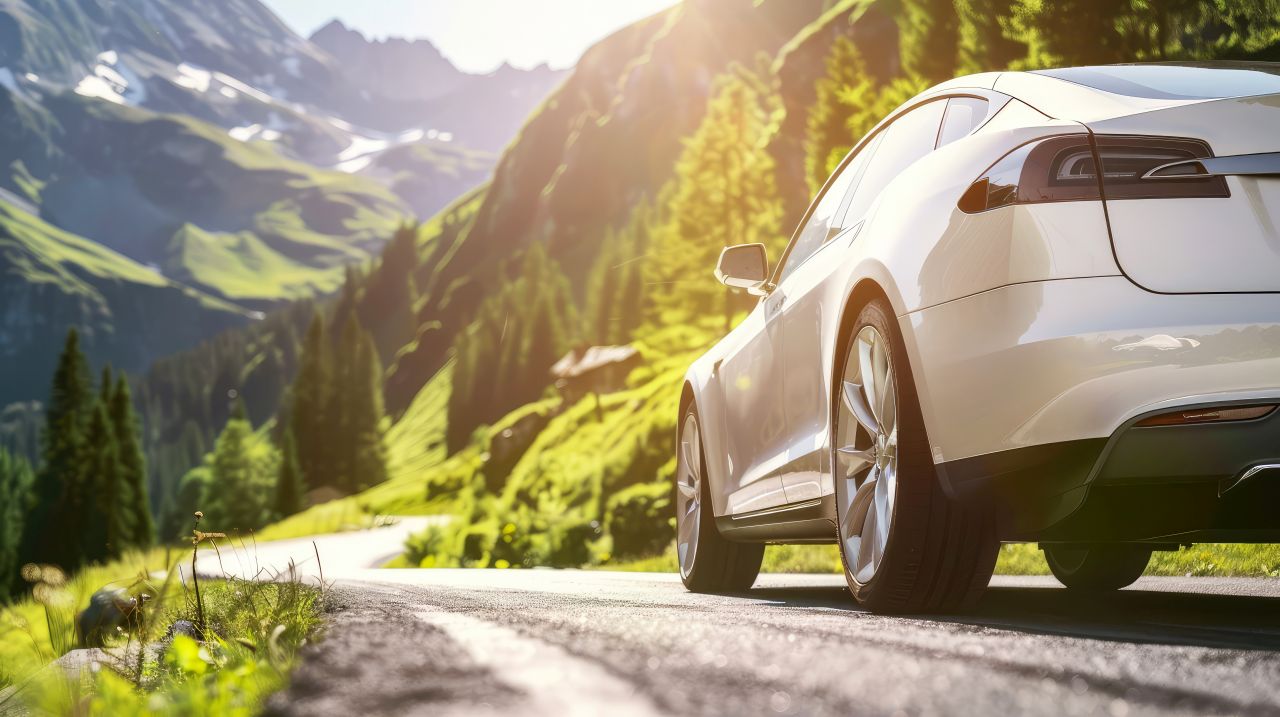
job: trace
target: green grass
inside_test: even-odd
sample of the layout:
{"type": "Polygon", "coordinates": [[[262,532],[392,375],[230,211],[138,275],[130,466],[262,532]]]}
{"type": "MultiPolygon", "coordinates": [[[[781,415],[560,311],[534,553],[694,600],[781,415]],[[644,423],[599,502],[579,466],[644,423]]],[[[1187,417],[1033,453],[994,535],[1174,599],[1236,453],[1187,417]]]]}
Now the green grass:
{"type": "MultiPolygon", "coordinates": [[[[28,596],[0,609],[0,675],[10,680],[20,680],[30,676],[74,644],[74,634],[69,631],[70,622],[50,629],[45,610],[39,602],[28,596]]],[[[91,566],[82,570],[49,597],[70,612],[87,604],[91,595],[105,586],[127,587],[153,571],[167,570],[166,550],[155,550],[131,553],[109,564],[91,566]]],[[[171,551],[170,558],[176,562],[182,553],[171,551]]]]}
{"type": "Polygon", "coordinates": [[[196,604],[193,581],[179,581],[173,563],[189,564],[190,550],[156,550],[133,554],[109,564],[86,568],[66,582],[57,573],[43,572],[34,595],[0,610],[0,685],[13,684],[21,690],[0,705],[0,712],[19,705],[37,714],[186,715],[257,715],[266,696],[284,686],[299,649],[320,630],[323,592],[284,575],[280,582],[262,583],[238,580],[200,580],[200,609],[196,604]],[[94,592],[106,586],[151,595],[136,633],[109,639],[108,648],[113,651],[101,669],[69,680],[61,671],[43,669],[54,659],[77,646],[73,618],[94,592]],[[139,651],[136,645],[156,643],[179,618],[208,626],[203,644],[186,637],[176,638],[167,650],[139,651]]]}
{"type": "MultiPolygon", "coordinates": [[[[1145,574],[1156,576],[1199,576],[1280,578],[1280,545],[1205,544],[1170,552],[1155,552],[1145,574]]],[[[766,573],[840,573],[842,569],[836,545],[770,545],[766,549],[762,571],[766,573]]],[[[996,575],[1051,575],[1042,553],[1034,543],[1003,544],[997,561],[996,575]]],[[[634,572],[678,572],[674,545],[659,556],[599,565],[600,569],[634,572]]]]}
{"type": "Polygon", "coordinates": [[[451,389],[453,366],[450,362],[434,376],[418,393],[406,411],[387,433],[386,438],[389,482],[398,483],[413,481],[444,461],[447,455],[447,448],[444,440],[447,423],[447,407],[451,389]]]}
{"type": "Polygon", "coordinates": [[[112,279],[151,286],[164,286],[167,282],[162,276],[109,249],[82,237],[66,232],[4,202],[0,202],[0,252],[30,283],[54,283],[68,293],[95,293],[82,277],[112,279]]]}
{"type": "MultiPolygon", "coordinates": [[[[169,276],[226,300],[262,304],[277,303],[335,290],[341,283],[343,266],[370,260],[412,210],[390,190],[370,178],[315,167],[283,156],[269,143],[236,141],[221,129],[195,118],[106,103],[66,93],[42,100],[43,114],[53,123],[101,138],[99,142],[63,145],[56,132],[44,138],[55,158],[39,177],[13,167],[15,185],[24,193],[40,197],[42,211],[93,239],[127,252],[141,263],[162,265],[169,276]],[[57,186],[99,188],[74,192],[41,191],[40,182],[57,176],[57,186]],[[116,215],[130,219],[128,232],[100,221],[100,216],[116,215]],[[175,217],[190,223],[174,233],[175,217]]],[[[152,271],[151,282],[161,281],[152,271]]]]}
{"type": "Polygon", "coordinates": [[[106,283],[119,283],[150,287],[172,287],[190,300],[209,310],[238,314],[243,313],[243,309],[227,301],[174,282],[129,258],[93,241],[57,228],[41,219],[0,201],[0,264],[7,265],[9,273],[19,275],[29,284],[52,284],[65,294],[80,296],[99,302],[106,303],[97,286],[106,283]]]}
{"type": "MultiPolygon", "coordinates": [[[[344,276],[344,266],[315,267],[282,255],[252,232],[224,233],[210,233],[188,223],[171,238],[166,271],[176,279],[202,290],[213,292],[235,301],[269,301],[294,300],[335,291],[341,286],[344,276]]],[[[359,252],[329,242],[330,248],[339,255],[346,254],[352,261],[363,257],[359,252]]]]}
{"type": "Polygon", "coordinates": [[[255,533],[255,539],[261,542],[361,530],[373,527],[377,524],[375,516],[366,511],[358,502],[344,499],[324,503],[268,526],[255,533]]]}
{"type": "MultiPolygon", "coordinates": [[[[1224,544],[1202,544],[1174,551],[1154,553],[1145,574],[1164,576],[1280,577],[1280,545],[1224,544]]],[[[1010,544],[1002,546],[997,573],[1015,575],[1046,575],[1051,574],[1041,552],[1034,544],[1010,544]]]]}
{"type": "MultiPolygon", "coordinates": [[[[427,485],[446,471],[439,470],[446,457],[444,438],[446,411],[453,366],[447,365],[427,383],[401,418],[386,434],[389,480],[359,494],[317,505],[265,528],[258,535],[258,540],[271,540],[361,529],[372,526],[378,515],[423,515],[453,512],[453,502],[427,499],[427,485]]],[[[468,457],[453,458],[455,466],[468,457]]]]}

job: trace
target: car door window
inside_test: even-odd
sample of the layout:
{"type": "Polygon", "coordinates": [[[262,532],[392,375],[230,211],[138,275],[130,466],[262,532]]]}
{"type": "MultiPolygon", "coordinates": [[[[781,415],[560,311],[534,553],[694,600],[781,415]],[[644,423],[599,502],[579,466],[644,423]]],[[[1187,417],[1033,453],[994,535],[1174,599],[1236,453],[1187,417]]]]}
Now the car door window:
{"type": "Polygon", "coordinates": [[[933,151],[947,102],[943,100],[936,100],[917,107],[902,115],[880,133],[883,137],[867,165],[857,189],[844,216],[842,227],[852,227],[863,220],[868,210],[885,187],[904,170],[915,162],[933,151]]]}
{"type": "Polygon", "coordinates": [[[869,140],[855,158],[851,162],[847,170],[853,177],[843,205],[838,212],[834,227],[835,231],[828,232],[832,237],[850,226],[845,219],[872,158],[875,154],[881,141],[884,137],[884,133],[880,132],[869,140]]]}
{"type": "Polygon", "coordinates": [[[783,259],[783,264],[776,283],[780,283],[801,264],[840,231],[839,217],[841,211],[846,205],[846,200],[857,171],[851,162],[837,175],[821,198],[803,227],[798,233],[783,259]]]}
{"type": "Polygon", "coordinates": [[[972,97],[953,97],[948,100],[946,109],[936,147],[940,148],[955,141],[966,137],[974,131],[985,118],[988,111],[988,102],[984,99],[972,97]]]}

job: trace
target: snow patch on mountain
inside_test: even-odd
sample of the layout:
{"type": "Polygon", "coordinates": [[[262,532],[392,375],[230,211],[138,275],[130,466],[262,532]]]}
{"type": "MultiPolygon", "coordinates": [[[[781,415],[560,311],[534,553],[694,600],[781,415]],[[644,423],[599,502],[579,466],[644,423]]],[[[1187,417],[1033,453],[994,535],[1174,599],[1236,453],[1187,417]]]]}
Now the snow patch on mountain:
{"type": "Polygon", "coordinates": [[[259,124],[252,124],[250,125],[233,128],[228,131],[229,136],[239,141],[246,142],[251,141],[256,139],[271,142],[278,141],[282,136],[282,132],[278,130],[269,128],[259,124]]]}
{"type": "Polygon", "coordinates": [[[147,97],[146,87],[139,76],[121,60],[118,51],[108,50],[97,55],[98,64],[94,66],[92,73],[81,80],[75,88],[75,92],[84,96],[99,98],[118,104],[136,105],[144,103],[147,97]]]}
{"type": "Polygon", "coordinates": [[[105,100],[117,104],[125,104],[125,99],[116,86],[96,74],[87,76],[80,81],[75,88],[75,92],[83,96],[105,100]]]}
{"type": "Polygon", "coordinates": [[[196,67],[187,63],[182,63],[177,66],[178,75],[173,80],[175,84],[202,93],[207,92],[210,86],[213,73],[196,67]]]}
{"type": "Polygon", "coordinates": [[[339,119],[331,117],[327,120],[331,125],[345,133],[349,139],[349,145],[338,154],[333,169],[352,174],[363,172],[383,153],[400,146],[418,143],[424,141],[449,142],[453,134],[432,129],[416,128],[397,133],[382,133],[358,127],[339,119]]]}
{"type": "Polygon", "coordinates": [[[15,95],[21,94],[21,91],[17,84],[14,74],[9,68],[4,67],[0,69],[0,86],[2,86],[15,95]]]}

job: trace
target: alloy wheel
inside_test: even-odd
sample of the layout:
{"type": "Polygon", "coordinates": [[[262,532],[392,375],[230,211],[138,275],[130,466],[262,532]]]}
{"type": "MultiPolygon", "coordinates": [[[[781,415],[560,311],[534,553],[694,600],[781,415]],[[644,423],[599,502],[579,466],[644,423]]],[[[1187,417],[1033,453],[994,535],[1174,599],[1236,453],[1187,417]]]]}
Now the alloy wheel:
{"type": "Polygon", "coordinates": [[[841,397],[836,436],[835,474],[840,544],[853,577],[860,585],[869,582],[877,572],[887,549],[897,495],[898,459],[898,408],[896,384],[888,340],[874,326],[864,326],[854,339],[842,378],[841,397]]]}
{"type": "Polygon", "coordinates": [[[696,416],[692,412],[687,415],[681,432],[676,480],[677,548],[681,576],[688,579],[696,558],[700,530],[702,486],[702,463],[700,435],[696,416]]]}

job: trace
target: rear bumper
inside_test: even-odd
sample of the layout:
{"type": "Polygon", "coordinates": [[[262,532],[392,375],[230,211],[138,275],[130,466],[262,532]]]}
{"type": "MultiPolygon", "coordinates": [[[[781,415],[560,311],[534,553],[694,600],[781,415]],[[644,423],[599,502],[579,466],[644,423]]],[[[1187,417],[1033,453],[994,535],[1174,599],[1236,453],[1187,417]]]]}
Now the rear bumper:
{"type": "Polygon", "coordinates": [[[912,313],[900,318],[935,464],[1019,449],[1109,437],[1135,416],[1183,406],[1280,397],[1280,297],[1267,294],[1213,295],[1161,295],[1143,291],[1121,276],[1025,283],[993,290],[912,313]]]}
{"type": "Polygon", "coordinates": [[[901,318],[934,457],[944,487],[955,496],[995,496],[1005,509],[1004,540],[1159,540],[1194,533],[1185,540],[1280,540],[1280,472],[1265,473],[1219,496],[1221,483],[1260,463],[1280,462],[1280,413],[1250,422],[1137,429],[1134,424],[1143,417],[1191,407],[1280,402],[1280,297],[1269,295],[1161,295],[1143,291],[1121,276],[1031,283],[1002,288],[909,314],[901,318]]]}
{"type": "Polygon", "coordinates": [[[938,465],[939,476],[948,492],[961,499],[993,501],[999,510],[1002,539],[1050,542],[1280,542],[1280,470],[1266,467],[1280,465],[1280,413],[1280,409],[1260,419],[1208,424],[1152,427],[1135,426],[1147,415],[1135,417],[1107,440],[1088,440],[992,455],[938,465]]]}

